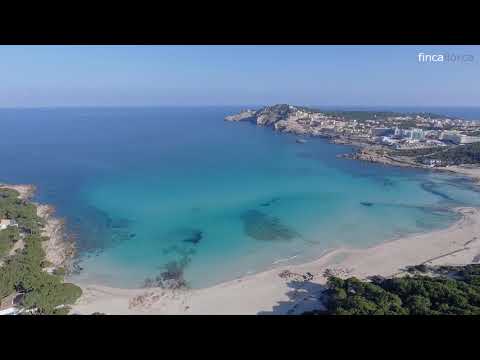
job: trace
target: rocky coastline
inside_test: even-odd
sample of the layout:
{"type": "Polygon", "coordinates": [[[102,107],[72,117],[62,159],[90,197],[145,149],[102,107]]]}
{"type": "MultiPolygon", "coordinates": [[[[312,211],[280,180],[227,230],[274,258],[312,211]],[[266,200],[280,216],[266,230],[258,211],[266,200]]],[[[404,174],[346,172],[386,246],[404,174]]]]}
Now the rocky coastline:
{"type": "Polygon", "coordinates": [[[56,269],[63,268],[67,273],[71,271],[73,265],[73,261],[76,251],[75,244],[73,240],[68,234],[65,228],[65,220],[55,216],[55,210],[52,205],[38,204],[37,207],[37,215],[45,221],[45,225],[42,230],[42,235],[48,239],[42,243],[46,256],[46,260],[52,265],[46,271],[52,272],[56,269]]]}
{"type": "Polygon", "coordinates": [[[36,191],[36,187],[34,185],[26,184],[4,184],[0,183],[0,188],[9,189],[16,191],[17,191],[21,200],[28,201],[32,198],[36,191]]]}
{"type": "MultiPolygon", "coordinates": [[[[224,121],[235,122],[246,121],[251,122],[259,126],[271,127],[272,130],[296,135],[304,137],[308,136],[323,138],[334,144],[352,146],[354,151],[337,156],[340,158],[363,161],[382,164],[384,165],[454,172],[469,175],[471,171],[462,170],[462,167],[455,167],[431,166],[416,162],[414,156],[400,156],[390,154],[387,147],[383,145],[376,144],[371,137],[364,135],[353,135],[335,127],[335,122],[342,122],[346,119],[337,115],[325,113],[304,107],[293,106],[286,104],[267,106],[258,110],[244,110],[237,114],[226,116],[224,121]],[[333,128],[320,125],[326,122],[334,124],[333,128]]],[[[296,143],[303,143],[303,141],[297,139],[296,143]]],[[[357,120],[350,120],[354,122],[357,120]]]]}
{"type": "MultiPolygon", "coordinates": [[[[33,202],[32,199],[36,191],[35,185],[17,184],[0,184],[0,188],[15,190],[19,193],[19,198],[24,201],[29,202],[36,206],[37,212],[37,216],[42,220],[44,225],[41,230],[41,234],[46,240],[41,244],[45,253],[45,259],[50,265],[44,269],[48,272],[53,272],[59,269],[63,269],[67,273],[71,270],[76,250],[74,241],[67,233],[65,227],[65,220],[55,216],[55,208],[51,205],[33,202]]],[[[22,249],[24,245],[23,241],[19,240],[10,251],[11,256],[17,251],[22,249]]]]}
{"type": "Polygon", "coordinates": [[[364,146],[354,151],[355,152],[340,155],[337,157],[349,159],[365,161],[373,163],[377,163],[385,165],[404,167],[418,168],[429,169],[433,169],[422,164],[415,163],[412,158],[402,157],[394,157],[387,154],[381,149],[376,148],[371,146],[364,146]]]}

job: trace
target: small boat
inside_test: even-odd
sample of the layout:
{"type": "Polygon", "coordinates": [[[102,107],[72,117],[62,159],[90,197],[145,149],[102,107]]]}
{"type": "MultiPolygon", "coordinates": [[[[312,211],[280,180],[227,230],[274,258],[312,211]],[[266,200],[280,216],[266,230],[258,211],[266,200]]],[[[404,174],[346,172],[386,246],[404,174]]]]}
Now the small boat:
{"type": "Polygon", "coordinates": [[[304,139],[296,139],[296,142],[302,144],[306,143],[308,141],[304,139]]]}

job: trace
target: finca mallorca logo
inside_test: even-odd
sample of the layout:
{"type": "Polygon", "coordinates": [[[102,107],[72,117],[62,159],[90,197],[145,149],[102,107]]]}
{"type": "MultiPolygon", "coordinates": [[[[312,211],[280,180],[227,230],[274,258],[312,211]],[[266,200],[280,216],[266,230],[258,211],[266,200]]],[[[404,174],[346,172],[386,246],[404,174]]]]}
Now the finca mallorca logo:
{"type": "Polygon", "coordinates": [[[417,54],[417,58],[419,63],[455,63],[474,62],[474,56],[470,54],[455,54],[451,53],[435,54],[426,54],[422,52],[417,54]]]}

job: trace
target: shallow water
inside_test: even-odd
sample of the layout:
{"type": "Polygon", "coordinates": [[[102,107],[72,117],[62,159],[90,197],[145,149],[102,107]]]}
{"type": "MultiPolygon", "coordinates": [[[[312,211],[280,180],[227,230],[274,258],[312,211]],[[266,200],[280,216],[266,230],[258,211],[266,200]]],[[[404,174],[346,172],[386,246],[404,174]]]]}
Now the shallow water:
{"type": "Polygon", "coordinates": [[[10,136],[2,137],[0,179],[7,182],[32,183],[38,186],[38,200],[54,204],[60,216],[66,216],[69,230],[76,234],[81,270],[72,280],[95,282],[113,286],[138,287],[159,276],[182,277],[191,287],[202,287],[268,268],[274,265],[311,260],[328,249],[339,246],[363,247],[406,234],[427,231],[448,226],[458,217],[448,210],[455,206],[480,204],[480,194],[467,178],[449,175],[340,159],[335,156],[349,151],[349,147],[330,144],[321,139],[311,139],[305,144],[295,143],[295,136],[278,133],[246,123],[224,123],[223,117],[240,109],[223,107],[200,108],[105,108],[0,110],[1,130],[10,136]]]}

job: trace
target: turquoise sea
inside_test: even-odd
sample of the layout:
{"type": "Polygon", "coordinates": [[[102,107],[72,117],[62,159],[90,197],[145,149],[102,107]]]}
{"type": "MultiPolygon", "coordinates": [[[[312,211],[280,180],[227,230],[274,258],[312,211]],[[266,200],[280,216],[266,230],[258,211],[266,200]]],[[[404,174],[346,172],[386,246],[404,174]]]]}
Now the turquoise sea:
{"type": "Polygon", "coordinates": [[[153,278],[166,270],[180,271],[191,287],[203,287],[280,265],[311,260],[328,250],[340,246],[365,247],[406,234],[428,231],[450,225],[457,217],[448,209],[461,205],[480,205],[480,194],[467,178],[426,171],[389,167],[339,158],[335,156],[352,150],[348,147],[330,144],[325,140],[312,138],[305,144],[297,144],[293,135],[282,134],[247,123],[231,123],[223,121],[224,116],[239,111],[240,107],[154,107],[150,108],[86,108],[0,109],[1,151],[0,182],[31,183],[38,187],[37,200],[55,205],[58,215],[66,218],[69,232],[75,236],[78,249],[78,272],[72,276],[73,280],[123,287],[141,287],[147,278],[153,278]]]}

